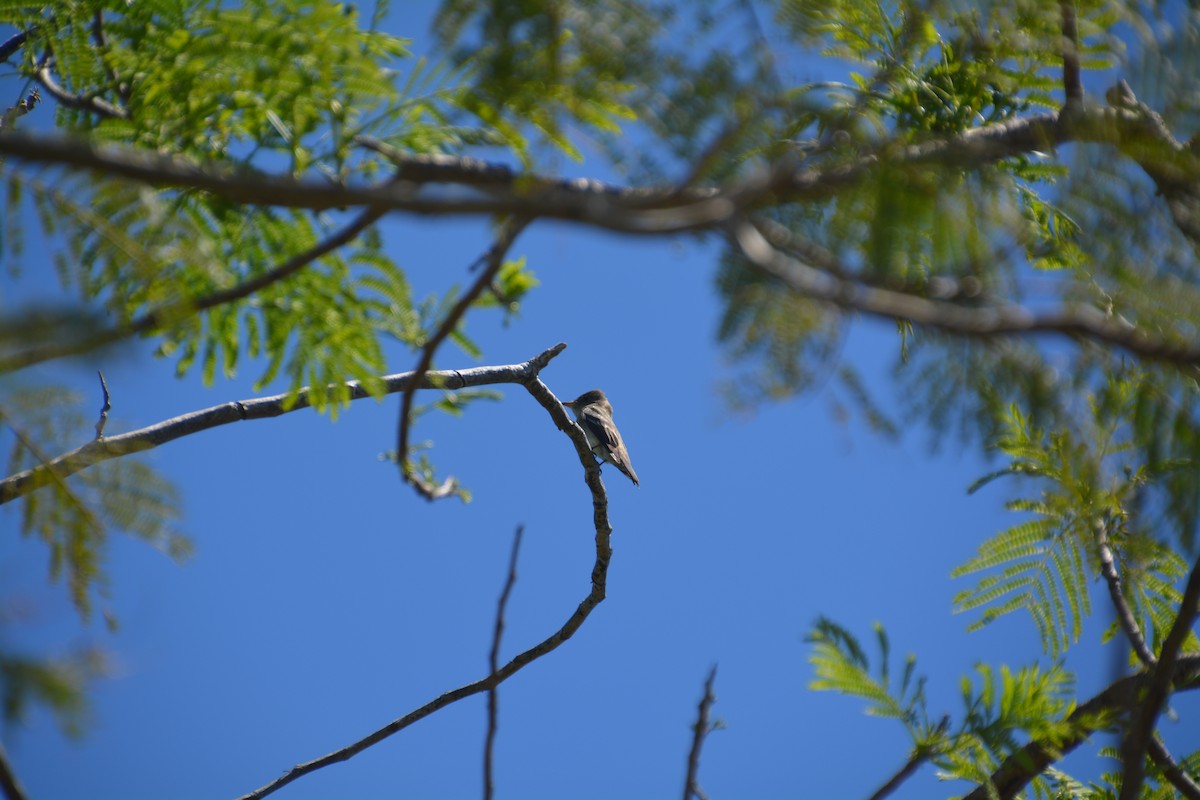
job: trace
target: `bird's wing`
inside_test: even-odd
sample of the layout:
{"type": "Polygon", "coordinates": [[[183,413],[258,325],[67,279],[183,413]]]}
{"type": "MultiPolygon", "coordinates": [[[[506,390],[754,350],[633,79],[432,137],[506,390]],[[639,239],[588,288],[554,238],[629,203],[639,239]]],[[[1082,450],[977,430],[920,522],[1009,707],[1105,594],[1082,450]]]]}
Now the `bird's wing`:
{"type": "Polygon", "coordinates": [[[609,461],[630,478],[636,485],[640,485],[636,473],[632,467],[628,453],[612,420],[605,414],[596,411],[590,407],[586,407],[580,416],[580,421],[595,438],[597,442],[603,446],[607,453],[607,457],[601,456],[605,460],[609,461]]]}
{"type": "Polygon", "coordinates": [[[580,415],[580,420],[592,434],[598,442],[611,451],[617,448],[624,448],[619,434],[612,421],[607,415],[589,406],[583,409],[580,415]]]}

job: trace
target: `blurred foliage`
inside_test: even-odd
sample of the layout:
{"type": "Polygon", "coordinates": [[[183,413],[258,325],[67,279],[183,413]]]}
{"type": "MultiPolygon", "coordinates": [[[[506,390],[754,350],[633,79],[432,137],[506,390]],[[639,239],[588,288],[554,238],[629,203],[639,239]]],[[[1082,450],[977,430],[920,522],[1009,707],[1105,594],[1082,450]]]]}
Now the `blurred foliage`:
{"type": "MultiPolygon", "coordinates": [[[[23,536],[35,536],[48,545],[50,578],[64,581],[76,610],[86,619],[92,612],[96,598],[104,596],[109,588],[104,566],[107,539],[111,531],[119,531],[149,543],[177,561],[191,554],[191,541],[178,530],[180,500],[174,486],[136,455],[104,461],[66,478],[52,473],[41,482],[41,487],[26,496],[21,508],[20,531],[23,536]]],[[[0,410],[0,422],[12,441],[5,474],[10,475],[42,465],[86,438],[80,397],[60,386],[24,387],[6,393],[4,405],[0,410]]],[[[117,621],[105,610],[104,615],[110,627],[117,621]]]]}
{"type": "Polygon", "coordinates": [[[103,676],[109,671],[107,660],[100,651],[91,648],[79,650],[53,659],[17,657],[0,651],[0,701],[3,707],[3,720],[7,726],[24,722],[33,706],[40,706],[50,709],[63,732],[71,736],[82,736],[87,724],[86,686],[90,681],[103,676]]]}
{"type": "MultiPolygon", "coordinates": [[[[112,142],[244,171],[342,183],[384,181],[394,167],[360,137],[369,136],[404,154],[480,154],[545,172],[567,157],[606,156],[632,180],[702,187],[806,169],[871,168],[817,201],[789,202],[765,195],[749,211],[785,253],[846,286],[884,289],[972,310],[1020,306],[1036,311],[1088,308],[1170,343],[1200,339],[1200,247],[1158,185],[1112,147],[1076,145],[976,164],[903,161],[903,150],[1062,106],[1062,9],[1073,9],[1087,89],[1124,77],[1182,141],[1200,127],[1200,14],[1192,4],[1014,0],[697,0],[443,0],[433,22],[437,58],[414,59],[407,40],[383,31],[392,18],[386,2],[357,6],[301,0],[70,0],[48,4],[0,3],[0,23],[28,35],[8,56],[21,88],[48,75],[73,99],[55,103],[57,128],[99,145],[112,142]]],[[[817,686],[865,698],[871,713],[901,721],[917,755],[952,777],[979,782],[1030,736],[1053,745],[1072,735],[1073,679],[1054,661],[1076,642],[1090,613],[1103,531],[1122,577],[1125,600],[1155,649],[1178,611],[1180,583],[1200,520],[1200,391],[1195,368],[1139,360],[1093,342],[1005,338],[972,340],[896,320],[896,401],[872,396],[854,364],[841,363],[854,315],[794,293],[728,247],[715,277],[723,307],[717,332],[733,368],[725,393],[739,409],[827,387],[839,414],[861,413],[876,430],[894,436],[910,421],[926,422],[936,446],[953,437],[985,448],[1004,463],[972,488],[1004,475],[1020,479],[1022,494],[1008,505],[1021,518],[955,572],[978,580],[956,598],[957,610],[979,612],[974,629],[1018,609],[1030,615],[1051,664],[1037,667],[982,666],[963,684],[960,720],[931,720],[912,657],[893,681],[887,636],[877,628],[878,668],[848,631],[822,619],[812,637],[817,686]]],[[[110,327],[153,315],[150,337],[181,374],[197,369],[208,383],[252,363],[262,387],[281,379],[293,393],[308,385],[314,406],[333,415],[348,398],[342,382],[352,377],[377,394],[389,352],[423,347],[461,294],[455,286],[419,300],[376,220],[280,280],[265,280],[355,223],[348,210],[307,211],[233,204],[204,192],[160,189],[64,169],[6,169],[1,242],[11,276],[19,275],[29,209],[35,210],[62,283],[79,305],[7,309],[0,327],[0,357],[39,346],[88,345],[110,327]]],[[[104,590],[103,545],[110,530],[124,530],[182,556],[174,491],[139,462],[125,457],[47,484],[23,500],[22,531],[46,541],[52,570],[84,615],[104,590]]],[[[80,426],[62,392],[16,385],[3,400],[3,418],[14,438],[10,472],[33,466],[71,446],[80,426]]],[[[67,682],[10,658],[0,662],[8,715],[34,697],[69,709],[67,682]]],[[[513,257],[475,304],[513,317],[539,280],[523,258],[513,257]]],[[[1038,796],[1106,796],[1117,779],[1087,787],[1052,769],[1033,785],[1038,796]]],[[[417,410],[457,414],[490,392],[448,392],[417,410]]],[[[437,473],[423,442],[407,463],[429,484],[437,473]]],[[[449,337],[472,358],[483,354],[463,323],[449,337]]]]}

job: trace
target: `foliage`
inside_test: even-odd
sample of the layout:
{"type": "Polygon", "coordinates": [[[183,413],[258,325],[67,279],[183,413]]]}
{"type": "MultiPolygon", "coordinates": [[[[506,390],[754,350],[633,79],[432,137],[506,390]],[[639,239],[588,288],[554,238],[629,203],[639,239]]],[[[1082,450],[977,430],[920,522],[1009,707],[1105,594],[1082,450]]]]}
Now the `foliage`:
{"type": "MultiPolygon", "coordinates": [[[[0,3],[0,22],[26,37],[5,52],[19,79],[56,97],[54,126],[94,149],[110,145],[263,182],[279,177],[332,185],[383,185],[397,169],[479,152],[539,172],[559,158],[602,152],[629,175],[672,187],[671,198],[720,189],[731,217],[697,233],[729,233],[745,218],[769,233],[776,250],[839,289],[822,297],[785,284],[728,235],[715,282],[723,306],[716,334],[734,365],[726,393],[739,408],[829,385],[838,409],[857,408],[877,430],[896,435],[903,419],[929,421],[937,444],[954,432],[1005,462],[970,488],[1017,477],[1023,493],[1006,506],[1021,517],[952,573],[977,579],[954,599],[957,612],[978,612],[972,631],[1019,609],[1031,618],[1049,663],[1019,667],[981,664],[961,685],[961,715],[932,720],[914,656],[893,676],[887,635],[876,627],[877,667],[850,632],[822,618],[811,635],[816,688],[864,698],[871,714],[899,720],[911,738],[914,763],[934,763],[945,777],[987,784],[1004,761],[1032,741],[1054,752],[1120,720],[1079,714],[1072,677],[1057,660],[1081,637],[1098,577],[1112,588],[1155,654],[1177,617],[1200,514],[1200,398],[1195,364],[1177,364],[1161,353],[1196,340],[1200,325],[1200,218],[1193,139],[1164,172],[1137,159],[1155,140],[1043,148],[1041,138],[994,154],[987,148],[1009,126],[1064,107],[1075,61],[1091,86],[1117,69],[1162,116],[1117,99],[1109,110],[1188,138],[1200,120],[1195,44],[1200,17],[1191,6],[1100,2],[776,0],[768,3],[601,0],[443,1],[434,22],[439,58],[412,59],[408,40],[384,32],[387,3],[360,8],[311,0],[74,0],[50,4],[0,3]],[[1060,341],[979,334],[874,311],[896,327],[896,402],[880,401],[842,355],[862,296],[896,296],[980,320],[1009,311],[1058,313],[1060,341]],[[1071,315],[1080,309],[1128,338],[1125,351],[1091,337],[1071,315]],[[790,75],[790,55],[819,52],[803,82],[790,75]],[[812,178],[812,192],[787,192],[795,176],[812,178]]],[[[381,210],[236,204],[215,192],[163,187],[60,167],[6,168],[2,252],[14,277],[29,234],[20,223],[34,209],[63,285],[79,307],[9,309],[0,325],[0,355],[87,351],[138,332],[183,375],[197,369],[207,384],[253,366],[260,388],[279,382],[332,417],[350,399],[349,378],[379,397],[390,354],[422,350],[442,332],[470,357],[484,355],[458,308],[461,286],[415,298],[411,265],[395,259],[381,210]]],[[[129,456],[49,479],[22,500],[21,532],[46,543],[52,579],[62,579],[81,616],[105,593],[105,540],[120,529],[179,558],[186,554],[175,490],[143,463],[129,456]]],[[[84,422],[63,393],[22,375],[6,391],[0,415],[12,439],[9,473],[38,466],[77,443],[84,422]]],[[[40,700],[78,720],[82,670],[0,653],[6,719],[40,700]]],[[[467,312],[491,309],[513,319],[539,279],[521,257],[507,258],[467,312]]],[[[1039,797],[1112,796],[1122,776],[1088,787],[1054,768],[1034,780],[1039,797]]],[[[459,414],[491,391],[448,391],[412,412],[459,414]]],[[[423,443],[392,457],[432,484],[436,470],[423,443]]],[[[1169,777],[1151,765],[1145,797],[1167,792],[1169,777]]],[[[516,195],[546,182],[516,173],[516,195]]],[[[414,197],[427,187],[398,175],[414,197]]]]}

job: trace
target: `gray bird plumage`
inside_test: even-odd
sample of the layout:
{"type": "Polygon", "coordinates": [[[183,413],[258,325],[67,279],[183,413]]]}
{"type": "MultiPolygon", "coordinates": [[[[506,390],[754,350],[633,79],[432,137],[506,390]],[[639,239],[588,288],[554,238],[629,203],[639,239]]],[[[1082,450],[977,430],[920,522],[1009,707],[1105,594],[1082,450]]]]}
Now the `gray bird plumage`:
{"type": "Polygon", "coordinates": [[[592,452],[606,462],[614,465],[637,485],[640,484],[620,435],[612,419],[613,409],[604,393],[599,390],[590,390],[572,401],[563,402],[564,406],[571,409],[584,432],[592,452]]]}

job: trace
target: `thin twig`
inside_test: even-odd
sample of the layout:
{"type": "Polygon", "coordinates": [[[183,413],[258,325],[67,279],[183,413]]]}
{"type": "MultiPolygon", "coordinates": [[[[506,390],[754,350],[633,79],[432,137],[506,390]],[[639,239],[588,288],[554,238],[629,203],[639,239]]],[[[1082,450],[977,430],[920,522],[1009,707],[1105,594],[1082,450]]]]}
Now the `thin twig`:
{"type": "Polygon", "coordinates": [[[1149,755],[1167,779],[1182,795],[1190,800],[1200,800],[1200,784],[1179,765],[1172,757],[1159,736],[1155,734],[1152,738],[1148,750],[1149,755]]]}
{"type": "MultiPolygon", "coordinates": [[[[1033,740],[1007,757],[991,775],[988,781],[978,786],[961,800],[1011,800],[1048,767],[1077,748],[1097,731],[1111,725],[1111,713],[1124,711],[1141,696],[1148,682],[1147,673],[1140,673],[1119,679],[1076,708],[1066,719],[1068,734],[1058,739],[1058,728],[1049,740],[1033,740]]],[[[1180,683],[1178,691],[1199,689],[1200,655],[1189,654],[1178,658],[1171,668],[1170,677],[1180,683]]],[[[1160,658],[1160,670],[1165,662],[1160,658]]]]}
{"type": "Polygon", "coordinates": [[[1150,671],[1148,684],[1144,696],[1131,704],[1132,714],[1121,748],[1123,770],[1120,800],[1134,800],[1138,797],[1144,777],[1145,754],[1151,743],[1158,717],[1172,689],[1181,650],[1192,630],[1200,602],[1200,560],[1196,561],[1190,573],[1176,618],[1162,645],[1156,666],[1150,671]]]}
{"type": "Polygon", "coordinates": [[[0,788],[3,792],[4,800],[27,800],[27,796],[12,768],[2,744],[0,744],[0,788]]]}
{"type": "Polygon", "coordinates": [[[272,782],[243,796],[240,800],[259,800],[298,779],[317,770],[346,760],[452,703],[495,687],[529,664],[551,652],[572,637],[606,595],[607,572],[612,555],[610,539],[612,530],[607,513],[607,496],[583,432],[571,422],[561,404],[540,379],[534,377],[525,384],[526,389],[547,410],[555,424],[572,440],[593,499],[593,520],[595,528],[595,560],[591,574],[591,590],[562,626],[543,641],[520,653],[498,670],[475,682],[447,692],[352,744],[314,760],[294,767],[272,782]]]}
{"type": "Polygon", "coordinates": [[[103,394],[103,402],[99,418],[95,426],[97,440],[102,439],[104,434],[104,430],[108,419],[108,414],[112,407],[111,404],[110,394],[102,371],[97,370],[103,394]]]}
{"type": "Polygon", "coordinates": [[[1040,313],[1015,305],[968,307],[894,290],[869,286],[816,269],[776,249],[753,224],[743,221],[731,228],[730,239],[753,266],[774,277],[799,294],[840,307],[891,320],[903,320],[963,336],[983,338],[1050,333],[1068,337],[1082,337],[1118,347],[1140,357],[1185,365],[1200,365],[1200,343],[1177,342],[1149,334],[1130,323],[1089,306],[1065,310],[1040,313]]]}
{"type": "Polygon", "coordinates": [[[231,286],[194,299],[171,303],[153,309],[130,321],[110,329],[98,332],[76,342],[54,343],[29,349],[0,359],[0,374],[57,358],[79,354],[153,330],[174,321],[187,314],[201,312],[242,299],[266,287],[289,277],[312,262],[350,242],[383,215],[383,210],[368,208],[339,231],[310,248],[259,275],[231,286]]]}
{"type": "MultiPolygon", "coordinates": [[[[309,407],[311,390],[307,387],[299,390],[294,396],[290,393],[230,402],[186,414],[140,429],[91,441],[76,449],[51,459],[43,459],[40,466],[0,479],[0,505],[29,493],[53,480],[57,481],[102,461],[144,451],[197,432],[244,420],[271,418],[309,407]]],[[[507,383],[527,383],[567,346],[559,343],[524,363],[428,372],[421,382],[421,388],[459,388],[507,383]]],[[[403,390],[413,382],[414,372],[383,376],[380,380],[383,394],[392,394],[403,390]]],[[[349,390],[349,400],[357,400],[372,396],[358,381],[349,381],[341,385],[349,390]]]]}
{"type": "Polygon", "coordinates": [[[28,95],[6,110],[0,116],[0,130],[10,130],[16,120],[33,110],[41,101],[41,97],[36,87],[30,91],[28,95]]]}
{"type": "Polygon", "coordinates": [[[448,479],[439,487],[434,487],[418,475],[409,458],[408,442],[411,423],[412,402],[416,389],[431,366],[435,352],[457,327],[466,312],[486,287],[490,284],[504,263],[504,258],[514,241],[527,224],[528,220],[509,219],[503,224],[501,231],[483,259],[485,268],[449,311],[436,330],[424,345],[414,373],[415,378],[402,395],[399,412],[396,455],[404,480],[412,485],[425,498],[431,500],[446,496],[452,492],[457,483],[452,479],[448,479]]]}
{"type": "MultiPolygon", "coordinates": [[[[517,578],[517,562],[523,534],[523,526],[517,526],[511,550],[506,581],[498,601],[491,648],[489,655],[489,672],[494,675],[499,669],[499,654],[502,636],[505,625],[505,615],[507,603],[517,578]]],[[[493,767],[494,742],[498,726],[498,690],[493,686],[488,692],[487,715],[487,729],[485,739],[484,762],[484,800],[491,800],[494,794],[493,767]]]]}
{"type": "MultiPolygon", "coordinates": [[[[894,774],[875,792],[871,796],[870,800],[882,800],[892,793],[918,770],[920,766],[928,761],[941,750],[934,744],[926,743],[916,748],[904,765],[894,774]]],[[[944,741],[943,737],[950,724],[950,717],[946,715],[941,719],[933,737],[929,737],[933,743],[939,743],[944,741]]]]}
{"type": "Polygon", "coordinates": [[[705,738],[714,729],[714,723],[710,722],[710,710],[716,699],[713,689],[717,668],[714,663],[704,684],[704,692],[698,707],[697,717],[693,727],[693,736],[687,762],[683,800],[691,800],[692,797],[703,798],[704,794],[698,785],[698,775],[701,751],[705,738]]]}
{"type": "Polygon", "coordinates": [[[1096,537],[1099,550],[1100,570],[1105,580],[1120,625],[1140,661],[1149,668],[1157,664],[1157,660],[1147,643],[1133,613],[1124,596],[1121,579],[1117,570],[1107,531],[1107,522],[1099,519],[1096,523],[1096,537]]]}

